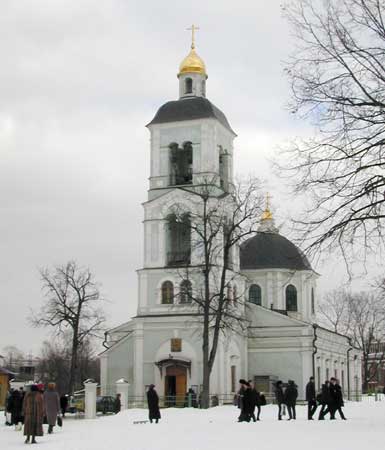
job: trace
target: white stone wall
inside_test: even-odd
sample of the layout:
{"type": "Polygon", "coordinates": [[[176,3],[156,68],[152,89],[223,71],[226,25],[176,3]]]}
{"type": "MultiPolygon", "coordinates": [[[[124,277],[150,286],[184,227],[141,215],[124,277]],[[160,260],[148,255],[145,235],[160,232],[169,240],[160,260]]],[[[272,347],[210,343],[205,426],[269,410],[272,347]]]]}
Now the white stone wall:
{"type": "Polygon", "coordinates": [[[249,270],[241,272],[245,279],[245,295],[247,301],[249,287],[253,284],[257,284],[261,287],[262,293],[262,306],[269,309],[272,307],[278,310],[286,310],[286,298],[285,293],[286,287],[290,284],[294,285],[297,290],[297,297],[298,313],[288,313],[292,317],[312,323],[315,322],[315,316],[312,312],[311,307],[311,290],[313,287],[315,294],[315,301],[317,301],[316,290],[317,275],[312,271],[299,271],[295,272],[283,269],[261,269],[257,270],[249,270]]]}

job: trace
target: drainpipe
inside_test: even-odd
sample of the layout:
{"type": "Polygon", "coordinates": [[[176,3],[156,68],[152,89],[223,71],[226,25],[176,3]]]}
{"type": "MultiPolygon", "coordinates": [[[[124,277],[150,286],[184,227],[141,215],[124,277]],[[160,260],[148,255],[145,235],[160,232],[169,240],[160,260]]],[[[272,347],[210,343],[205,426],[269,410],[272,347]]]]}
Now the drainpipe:
{"type": "Polygon", "coordinates": [[[317,324],[313,324],[313,331],[314,335],[313,342],[312,363],[312,370],[314,379],[315,381],[315,356],[318,351],[318,349],[316,345],[316,342],[318,338],[316,331],[317,329],[317,324]]]}
{"type": "Polygon", "coordinates": [[[351,340],[349,337],[348,340],[350,346],[347,351],[347,378],[348,396],[348,400],[351,400],[351,396],[350,381],[350,353],[353,348],[352,345],[351,340]]]}

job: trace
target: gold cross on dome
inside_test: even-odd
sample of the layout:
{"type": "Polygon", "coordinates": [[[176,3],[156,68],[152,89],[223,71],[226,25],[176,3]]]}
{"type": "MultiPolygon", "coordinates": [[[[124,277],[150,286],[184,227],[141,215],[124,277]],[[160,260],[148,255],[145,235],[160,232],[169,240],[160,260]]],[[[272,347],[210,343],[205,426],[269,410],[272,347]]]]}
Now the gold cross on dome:
{"type": "Polygon", "coordinates": [[[270,205],[271,195],[268,191],[266,194],[266,210],[270,210],[270,205]]]}
{"type": "Polygon", "coordinates": [[[191,27],[187,28],[188,32],[189,31],[191,30],[192,34],[192,39],[191,48],[194,49],[195,47],[195,31],[201,29],[193,24],[191,27]]]}

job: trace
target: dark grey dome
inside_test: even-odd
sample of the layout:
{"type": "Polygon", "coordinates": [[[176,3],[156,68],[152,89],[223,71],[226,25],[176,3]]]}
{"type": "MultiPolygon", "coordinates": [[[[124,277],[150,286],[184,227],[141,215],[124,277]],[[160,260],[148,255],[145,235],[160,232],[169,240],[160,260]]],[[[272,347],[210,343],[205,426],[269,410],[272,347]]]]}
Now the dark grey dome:
{"type": "Polygon", "coordinates": [[[160,107],[152,121],[148,125],[178,121],[190,120],[208,118],[216,118],[222,125],[235,134],[222,111],[221,111],[207,99],[203,97],[187,97],[175,101],[171,101],[166,103],[160,107]]]}
{"type": "Polygon", "coordinates": [[[240,249],[240,266],[241,270],[265,269],[275,268],[279,269],[302,270],[311,270],[311,266],[305,255],[290,241],[277,233],[259,232],[257,234],[243,243],[240,249]]]}

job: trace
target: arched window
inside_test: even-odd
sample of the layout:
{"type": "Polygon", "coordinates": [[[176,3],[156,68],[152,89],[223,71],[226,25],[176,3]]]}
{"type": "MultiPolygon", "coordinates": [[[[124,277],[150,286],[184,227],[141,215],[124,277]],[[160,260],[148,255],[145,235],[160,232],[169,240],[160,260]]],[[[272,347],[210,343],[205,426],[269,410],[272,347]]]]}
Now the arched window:
{"type": "Polygon", "coordinates": [[[296,287],[290,284],[286,288],[286,310],[288,311],[295,312],[298,310],[297,303],[297,291],[296,287]]]}
{"type": "Polygon", "coordinates": [[[254,284],[250,286],[249,291],[249,302],[253,303],[257,305],[261,305],[262,303],[262,294],[260,285],[254,284]]]}
{"type": "Polygon", "coordinates": [[[314,292],[314,288],[312,288],[311,291],[311,313],[314,314],[315,314],[315,301],[314,292]]]}
{"type": "Polygon", "coordinates": [[[162,304],[173,304],[174,300],[174,287],[172,282],[170,281],[166,281],[162,283],[161,292],[161,300],[162,304]]]}
{"type": "Polygon", "coordinates": [[[179,148],[178,144],[174,143],[170,144],[169,148],[170,154],[169,152],[170,158],[169,157],[170,164],[170,185],[183,185],[192,183],[193,167],[193,147],[191,142],[185,142],[182,148],[179,148]]]}
{"type": "Polygon", "coordinates": [[[191,303],[192,301],[192,286],[190,281],[188,280],[183,280],[180,285],[180,303],[191,303]]]}
{"type": "Polygon", "coordinates": [[[173,214],[167,217],[167,234],[166,238],[167,246],[167,265],[172,266],[181,266],[190,264],[191,254],[191,224],[190,215],[184,214],[181,218],[173,214]]]}
{"type": "Polygon", "coordinates": [[[193,82],[191,78],[186,78],[185,81],[185,94],[189,94],[193,92],[192,91],[193,82]]]}

